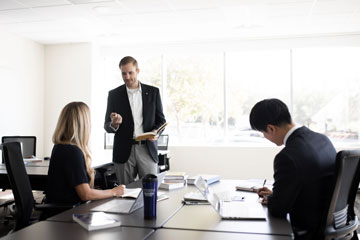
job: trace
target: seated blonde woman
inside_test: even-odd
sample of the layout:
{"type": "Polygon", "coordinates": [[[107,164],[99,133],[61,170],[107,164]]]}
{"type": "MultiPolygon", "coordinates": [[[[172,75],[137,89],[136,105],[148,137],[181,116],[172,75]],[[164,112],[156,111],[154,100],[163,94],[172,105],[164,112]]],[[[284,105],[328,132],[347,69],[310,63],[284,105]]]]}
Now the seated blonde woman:
{"type": "Polygon", "coordinates": [[[93,188],[95,171],[91,166],[91,158],[88,146],[89,141],[91,124],[90,119],[90,111],[88,106],[82,102],[71,102],[65,106],[61,112],[53,137],[54,146],[52,151],[48,174],[48,186],[46,192],[46,201],[50,203],[65,204],[75,204],[90,200],[102,199],[120,196],[124,193],[124,187],[123,185],[107,190],[98,190],[93,188]]]}

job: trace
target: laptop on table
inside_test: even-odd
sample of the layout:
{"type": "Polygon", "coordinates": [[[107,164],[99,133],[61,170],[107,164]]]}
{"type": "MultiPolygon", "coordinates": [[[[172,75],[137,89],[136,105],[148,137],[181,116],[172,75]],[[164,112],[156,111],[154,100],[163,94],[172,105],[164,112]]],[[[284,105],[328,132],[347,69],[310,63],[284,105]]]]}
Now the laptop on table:
{"type": "MultiPolygon", "coordinates": [[[[142,188],[141,190],[135,199],[119,198],[115,198],[105,203],[91,209],[89,210],[94,211],[99,211],[108,213],[125,214],[129,214],[133,212],[142,207],[143,207],[143,193],[142,188]]],[[[157,187],[159,188],[160,184],[163,180],[165,176],[166,172],[162,172],[162,173],[157,174],[158,183],[157,187]]],[[[139,184],[134,184],[140,186],[140,182],[139,184]]]]}
{"type": "Polygon", "coordinates": [[[195,181],[195,185],[200,192],[221,217],[222,219],[241,220],[266,220],[266,215],[264,210],[261,204],[257,202],[252,203],[250,202],[230,201],[230,202],[222,200],[210,189],[204,179],[203,180],[200,175],[195,181]]]}

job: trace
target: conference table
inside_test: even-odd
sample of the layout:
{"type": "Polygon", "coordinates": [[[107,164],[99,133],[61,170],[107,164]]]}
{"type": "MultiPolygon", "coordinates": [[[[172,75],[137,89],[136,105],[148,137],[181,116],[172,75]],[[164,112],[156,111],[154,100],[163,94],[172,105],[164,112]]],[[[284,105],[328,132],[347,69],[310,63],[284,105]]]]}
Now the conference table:
{"type": "MultiPolygon", "coordinates": [[[[112,200],[110,199],[90,201],[52,217],[42,222],[37,223],[5,237],[4,239],[101,239],[175,239],[208,239],[212,240],[219,239],[240,239],[255,240],[292,239],[292,231],[289,221],[286,219],[275,218],[268,214],[265,205],[266,220],[222,220],[215,210],[209,205],[184,205],[182,202],[184,194],[198,190],[192,184],[185,187],[168,191],[162,190],[170,198],[157,202],[157,215],[156,219],[150,220],[144,220],[143,207],[130,214],[110,214],[121,221],[121,227],[110,228],[88,232],[72,220],[72,214],[77,213],[88,213],[92,208],[112,200]]],[[[257,201],[258,197],[256,193],[244,192],[235,191],[236,180],[222,180],[209,186],[215,191],[213,192],[228,191],[233,191],[235,194],[244,196],[246,201],[257,201]]]]}
{"type": "Polygon", "coordinates": [[[101,239],[108,240],[120,240],[145,239],[155,231],[148,228],[121,227],[109,228],[104,230],[100,230],[89,232],[81,227],[78,223],[64,222],[59,222],[43,221],[38,223],[37,223],[11,234],[0,239],[5,240],[65,240],[97,240],[101,239]]]}
{"type": "MultiPolygon", "coordinates": [[[[209,205],[186,205],[180,209],[174,217],[164,224],[164,228],[196,230],[205,231],[213,231],[232,232],[249,233],[272,234],[283,235],[285,236],[291,234],[291,228],[288,222],[283,219],[272,217],[267,211],[267,209],[264,205],[263,208],[266,213],[266,221],[244,220],[222,220],[216,211],[209,205]]],[[[222,180],[221,184],[210,185],[215,192],[229,191],[234,190],[237,182],[236,180],[222,180]]],[[[255,193],[241,192],[241,196],[245,197],[245,202],[252,203],[258,201],[258,195],[255,193]]],[[[237,191],[238,194],[241,191],[237,191]]]]}
{"type": "MultiPolygon", "coordinates": [[[[28,174],[31,185],[33,190],[38,190],[43,191],[46,187],[47,181],[47,177],[49,165],[49,161],[47,160],[42,160],[44,161],[36,162],[26,162],[25,164],[25,168],[28,174]]],[[[4,163],[0,163],[0,189],[11,189],[7,174],[6,167],[4,163]]]]}

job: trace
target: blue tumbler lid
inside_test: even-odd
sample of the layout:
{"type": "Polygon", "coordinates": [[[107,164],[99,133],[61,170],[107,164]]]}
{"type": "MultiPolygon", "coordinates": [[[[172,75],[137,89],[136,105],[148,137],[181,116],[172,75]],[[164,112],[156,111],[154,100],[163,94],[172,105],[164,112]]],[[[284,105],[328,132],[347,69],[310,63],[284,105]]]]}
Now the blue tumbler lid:
{"type": "Polygon", "coordinates": [[[148,174],[144,176],[142,180],[143,184],[145,182],[157,182],[157,176],[153,174],[148,174]]]}

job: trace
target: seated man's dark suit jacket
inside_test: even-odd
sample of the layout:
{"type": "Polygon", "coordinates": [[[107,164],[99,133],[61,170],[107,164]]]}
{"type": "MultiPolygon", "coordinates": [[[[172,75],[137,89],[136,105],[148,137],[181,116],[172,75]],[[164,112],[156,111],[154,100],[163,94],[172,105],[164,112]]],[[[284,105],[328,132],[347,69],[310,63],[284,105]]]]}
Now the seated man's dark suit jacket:
{"type": "Polygon", "coordinates": [[[290,213],[290,218],[293,229],[298,229],[307,230],[313,239],[320,239],[314,236],[320,229],[324,223],[320,223],[320,219],[323,217],[331,197],[332,186],[335,173],[335,169],[336,151],[328,138],[305,127],[302,127],[295,130],[288,139],[284,148],[276,156],[274,160],[274,177],[273,194],[268,197],[268,209],[272,215],[280,217],[285,217],[287,213],[290,213]]]}
{"type": "MultiPolygon", "coordinates": [[[[116,132],[115,132],[113,148],[113,162],[118,163],[124,163],[128,160],[132,146],[134,127],[134,122],[125,84],[115,89],[109,91],[107,107],[104,126],[105,130],[110,133],[114,133],[114,130],[110,126],[111,121],[110,116],[111,112],[116,112],[122,116],[122,122],[116,132]]],[[[142,91],[143,111],[143,128],[144,132],[149,132],[160,127],[160,126],[166,122],[161,101],[159,89],[155,87],[140,83],[142,91]]],[[[146,144],[152,158],[156,162],[158,162],[157,146],[157,142],[146,141],[146,144]]]]}

